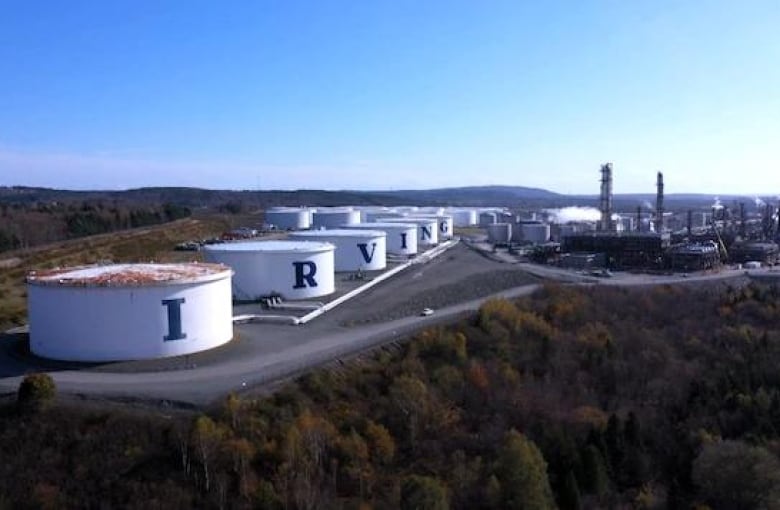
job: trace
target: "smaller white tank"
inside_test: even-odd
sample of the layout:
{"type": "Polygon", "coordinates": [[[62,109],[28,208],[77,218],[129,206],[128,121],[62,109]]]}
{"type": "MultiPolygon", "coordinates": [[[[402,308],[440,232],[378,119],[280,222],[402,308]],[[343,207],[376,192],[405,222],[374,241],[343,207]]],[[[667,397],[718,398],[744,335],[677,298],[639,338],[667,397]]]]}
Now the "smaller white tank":
{"type": "Polygon", "coordinates": [[[265,211],[265,223],[274,226],[280,230],[299,230],[308,229],[310,226],[311,213],[305,208],[281,207],[274,207],[265,211]]]}
{"type": "Polygon", "coordinates": [[[417,225],[418,243],[418,247],[425,246],[425,247],[437,245],[438,243],[438,221],[434,218],[413,218],[406,217],[402,218],[385,218],[381,220],[382,222],[399,223],[411,223],[417,225]]]}
{"type": "Polygon", "coordinates": [[[341,225],[349,225],[360,222],[360,212],[349,208],[318,208],[313,214],[312,223],[312,227],[316,229],[323,228],[336,228],[341,225]]]}
{"type": "Polygon", "coordinates": [[[488,225],[487,224],[488,242],[492,244],[508,244],[512,237],[512,224],[506,223],[497,223],[488,225]]]}
{"type": "Polygon", "coordinates": [[[387,207],[373,206],[360,206],[355,208],[360,214],[360,223],[365,223],[371,221],[370,217],[371,218],[376,215],[387,214],[392,214],[392,209],[387,207]]]}
{"type": "Polygon", "coordinates": [[[525,241],[535,244],[542,244],[548,242],[550,239],[550,225],[543,223],[530,223],[526,224],[521,224],[521,228],[523,233],[523,237],[525,241]]]}
{"type": "Polygon", "coordinates": [[[386,268],[386,242],[387,234],[379,230],[345,229],[333,229],[331,230],[315,230],[294,232],[290,234],[290,239],[303,240],[312,240],[330,243],[336,247],[335,258],[335,268],[336,272],[369,271],[380,270],[386,268]]]}
{"type": "Polygon", "coordinates": [[[478,214],[476,210],[472,209],[450,209],[445,213],[452,216],[454,226],[459,227],[464,227],[473,226],[478,224],[478,214]]]}
{"type": "Polygon", "coordinates": [[[451,239],[453,236],[454,224],[453,217],[450,215],[438,214],[440,215],[430,214],[417,214],[409,218],[421,217],[419,218],[432,218],[437,220],[438,237],[440,241],[451,239]]]}
{"type": "Polygon", "coordinates": [[[417,225],[410,223],[391,223],[393,222],[381,223],[363,223],[351,225],[347,228],[352,229],[379,230],[386,233],[387,254],[410,256],[417,254],[418,250],[417,241],[417,225]]]}
{"type": "Polygon", "coordinates": [[[365,214],[366,222],[368,223],[373,222],[381,222],[385,218],[402,218],[408,215],[405,213],[400,213],[393,210],[387,211],[376,211],[368,212],[365,214]]]}
{"type": "Polygon", "coordinates": [[[497,215],[495,212],[491,212],[483,212],[479,214],[479,226],[484,227],[497,223],[497,215]]]}
{"type": "Polygon", "coordinates": [[[226,243],[206,246],[203,252],[205,260],[219,262],[231,267],[234,271],[232,291],[234,299],[249,301],[272,295],[279,295],[290,300],[315,298],[333,293],[335,289],[334,268],[334,246],[328,243],[299,241],[266,240],[261,241],[226,243]]]}

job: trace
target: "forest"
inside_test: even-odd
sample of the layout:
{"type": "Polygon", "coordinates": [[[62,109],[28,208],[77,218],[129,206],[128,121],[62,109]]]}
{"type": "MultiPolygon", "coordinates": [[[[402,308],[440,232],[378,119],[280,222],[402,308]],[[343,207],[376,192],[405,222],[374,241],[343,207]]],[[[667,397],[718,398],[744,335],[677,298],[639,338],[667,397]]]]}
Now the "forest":
{"type": "Polygon", "coordinates": [[[27,248],[52,242],[140,227],[159,224],[190,216],[191,212],[189,208],[169,203],[158,205],[133,204],[116,201],[90,200],[64,202],[52,201],[46,202],[0,201],[0,252],[14,249],[27,248]]]}
{"type": "Polygon", "coordinates": [[[718,509],[780,508],[780,328],[780,288],[753,283],[743,285],[667,286],[626,289],[608,286],[572,287],[550,285],[518,301],[491,300],[471,317],[456,324],[424,330],[409,340],[336,366],[318,370],[285,384],[266,397],[230,396],[207,412],[141,411],[137,409],[80,405],[56,400],[32,407],[8,402],[0,411],[0,508],[76,508],[459,509],[713,508],[718,509]]]}

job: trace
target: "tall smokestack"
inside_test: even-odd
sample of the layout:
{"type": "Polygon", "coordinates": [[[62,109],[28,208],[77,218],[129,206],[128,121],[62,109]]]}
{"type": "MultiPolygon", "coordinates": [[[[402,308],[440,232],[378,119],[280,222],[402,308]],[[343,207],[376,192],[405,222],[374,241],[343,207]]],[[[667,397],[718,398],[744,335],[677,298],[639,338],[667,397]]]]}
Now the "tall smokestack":
{"type": "Polygon", "coordinates": [[[612,198],[612,163],[607,163],[601,166],[601,187],[600,202],[601,220],[599,226],[599,230],[604,231],[612,231],[612,198]]]}
{"type": "Polygon", "coordinates": [[[663,173],[658,171],[657,176],[657,186],[656,209],[656,231],[660,233],[664,231],[664,190],[663,173]]]}

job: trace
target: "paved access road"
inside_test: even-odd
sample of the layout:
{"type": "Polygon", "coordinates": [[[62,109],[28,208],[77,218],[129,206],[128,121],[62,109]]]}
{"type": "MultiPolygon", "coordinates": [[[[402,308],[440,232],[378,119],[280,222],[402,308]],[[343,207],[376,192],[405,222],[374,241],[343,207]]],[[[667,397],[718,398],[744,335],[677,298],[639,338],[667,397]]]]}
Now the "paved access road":
{"type": "MultiPolygon", "coordinates": [[[[274,337],[275,351],[264,350],[245,357],[207,366],[181,370],[141,373],[115,373],[95,371],[68,371],[50,372],[61,392],[116,398],[166,400],[204,405],[231,391],[237,391],[287,376],[337,358],[355,353],[401,336],[427,325],[450,320],[466,312],[477,309],[484,299],[478,299],[437,310],[431,318],[417,316],[357,327],[332,327],[318,330],[316,322],[306,326],[262,325],[263,332],[274,337]]],[[[0,379],[0,391],[9,392],[16,391],[22,376],[0,379]]],[[[498,293],[505,297],[514,297],[531,293],[536,289],[535,284],[498,293]]]]}

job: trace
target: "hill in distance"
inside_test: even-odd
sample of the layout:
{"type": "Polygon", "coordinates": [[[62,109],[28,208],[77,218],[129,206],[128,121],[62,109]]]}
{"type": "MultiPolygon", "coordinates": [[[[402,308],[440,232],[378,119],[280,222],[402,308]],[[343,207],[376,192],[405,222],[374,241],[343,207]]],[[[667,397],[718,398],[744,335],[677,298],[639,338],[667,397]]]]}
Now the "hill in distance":
{"type": "MultiPolygon", "coordinates": [[[[239,204],[248,208],[264,208],[286,205],[290,206],[383,205],[490,206],[503,206],[537,208],[572,205],[597,206],[599,195],[566,195],[539,188],[516,186],[479,186],[413,190],[347,190],[331,191],[307,189],[295,190],[220,190],[180,187],[152,187],[117,191],[109,190],[81,191],[15,186],[11,187],[0,187],[0,203],[18,203],[92,201],[99,200],[135,204],[157,204],[170,203],[195,208],[207,208],[220,207],[226,204],[239,204]]],[[[713,203],[715,195],[686,193],[682,194],[666,194],[667,205],[689,205],[701,208],[713,203]]],[[[650,193],[614,195],[615,206],[630,207],[645,203],[655,204],[655,195],[650,193]]],[[[752,205],[755,198],[725,194],[718,197],[724,205],[737,201],[752,205]]]]}

